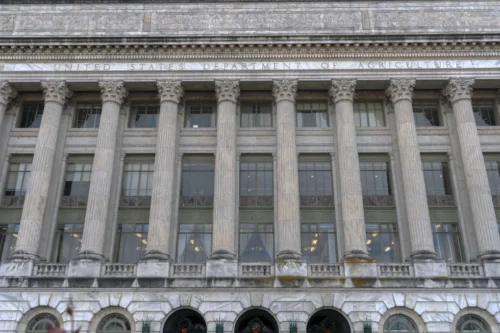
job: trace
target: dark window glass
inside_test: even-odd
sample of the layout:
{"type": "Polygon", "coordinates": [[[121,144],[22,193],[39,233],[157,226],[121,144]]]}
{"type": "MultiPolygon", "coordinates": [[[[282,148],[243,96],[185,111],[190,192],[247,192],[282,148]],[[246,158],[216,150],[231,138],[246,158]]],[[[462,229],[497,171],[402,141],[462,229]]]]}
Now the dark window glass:
{"type": "Polygon", "coordinates": [[[179,228],[177,254],[177,263],[205,263],[211,253],[212,231],[212,224],[188,224],[180,223],[179,228]]]}
{"type": "Polygon", "coordinates": [[[133,122],[133,127],[140,128],[156,128],[158,124],[159,114],[159,106],[156,104],[137,104],[132,106],[132,110],[131,114],[135,116],[133,122]]]}
{"type": "Polygon", "coordinates": [[[416,126],[428,127],[429,126],[440,126],[440,122],[437,104],[430,102],[413,102],[413,112],[416,126]]]}
{"type": "Polygon", "coordinates": [[[301,241],[303,257],[304,260],[309,263],[333,263],[337,262],[336,235],[334,223],[301,223],[301,241]]]}
{"type": "Polygon", "coordinates": [[[327,103],[319,102],[308,103],[304,102],[305,103],[297,103],[296,107],[297,113],[297,127],[301,128],[304,127],[328,127],[327,103]]]}
{"type": "Polygon", "coordinates": [[[123,178],[122,197],[121,204],[128,206],[148,206],[150,203],[152,193],[154,168],[154,163],[150,162],[146,163],[126,163],[124,169],[123,178]]]}
{"type": "Polygon", "coordinates": [[[240,206],[273,206],[273,162],[241,162],[240,167],[240,206]]]}
{"type": "Polygon", "coordinates": [[[31,172],[32,164],[30,163],[12,163],[9,167],[5,189],[4,196],[3,204],[7,206],[21,206],[24,204],[24,200],[29,184],[31,172]]]}
{"type": "Polygon", "coordinates": [[[485,161],[486,168],[491,194],[496,196],[500,195],[500,162],[496,161],[485,161]]]}
{"type": "Polygon", "coordinates": [[[382,162],[360,161],[360,173],[362,190],[364,205],[367,206],[393,206],[394,204],[390,180],[390,171],[389,162],[382,162]]]}
{"type": "Polygon", "coordinates": [[[193,128],[211,128],[216,127],[216,119],[215,106],[211,103],[191,103],[187,105],[186,122],[185,126],[193,128]]]}
{"type": "Polygon", "coordinates": [[[136,224],[119,224],[118,227],[117,243],[115,261],[121,263],[127,263],[131,264],[139,262],[139,260],[143,258],[147,245],[148,231],[148,224],[142,224],[138,223],[136,224]]]}
{"type": "Polygon", "coordinates": [[[299,162],[299,189],[301,206],[333,206],[333,188],[332,177],[331,162],[311,161],[299,162]]]}
{"type": "Polygon", "coordinates": [[[71,163],[68,164],[64,189],[62,201],[62,205],[69,206],[85,206],[86,204],[90,186],[90,181],[92,169],[92,163],[71,163]]]}
{"type": "Polygon", "coordinates": [[[494,114],[494,108],[492,102],[484,101],[474,101],[472,104],[475,121],[477,126],[495,126],[496,122],[494,114]]]}
{"type": "Polygon", "coordinates": [[[270,103],[243,103],[241,107],[241,127],[247,128],[254,127],[272,127],[272,109],[270,103]]]}
{"type": "Polygon", "coordinates": [[[445,260],[449,262],[462,262],[463,260],[461,245],[459,234],[458,225],[453,223],[432,223],[434,245],[439,258],[445,260]]]}
{"type": "Polygon", "coordinates": [[[40,128],[43,113],[44,105],[43,103],[24,103],[22,107],[21,115],[20,128],[40,128]]]}
{"type": "Polygon", "coordinates": [[[383,106],[381,102],[354,102],[354,117],[355,123],[357,127],[384,127],[385,125],[383,106]]]}
{"type": "Polygon", "coordinates": [[[408,317],[404,315],[398,314],[392,316],[388,318],[384,324],[384,333],[397,333],[410,332],[408,333],[418,332],[417,327],[413,321],[408,317]]]}
{"type": "Polygon", "coordinates": [[[396,224],[388,223],[366,223],[365,227],[366,229],[366,242],[369,255],[378,262],[397,262],[399,257],[399,246],[397,229],[396,224]]]}
{"type": "Polygon", "coordinates": [[[453,206],[454,202],[451,185],[451,181],[447,162],[438,162],[440,161],[431,162],[425,161],[427,162],[422,162],[424,174],[424,178],[428,199],[428,204],[432,206],[453,206]]]}
{"type": "Polygon", "coordinates": [[[181,206],[211,206],[213,202],[214,186],[214,165],[213,161],[199,161],[185,160],[182,167],[181,206]]]}
{"type": "Polygon", "coordinates": [[[102,319],[97,328],[97,333],[106,333],[110,332],[115,333],[131,333],[131,327],[130,323],[127,318],[120,314],[115,313],[108,315],[102,319]]]}
{"type": "Polygon", "coordinates": [[[77,109],[75,127],[78,128],[98,128],[100,123],[101,113],[101,108],[102,108],[101,104],[78,104],[77,109]]]}
{"type": "Polygon", "coordinates": [[[274,258],[274,241],[273,224],[251,224],[241,223],[239,232],[240,238],[239,247],[240,245],[240,254],[239,258],[241,262],[272,262],[274,258]]]}
{"type": "Polygon", "coordinates": [[[51,314],[47,313],[43,313],[38,315],[31,319],[26,328],[26,333],[46,333],[49,329],[61,327],[56,317],[51,314]]]}
{"type": "Polygon", "coordinates": [[[472,314],[468,314],[463,316],[458,320],[456,328],[456,333],[490,333],[490,328],[488,324],[480,317],[472,314]]]}
{"type": "Polygon", "coordinates": [[[70,260],[76,258],[78,254],[80,249],[83,232],[83,224],[58,224],[57,229],[54,241],[53,256],[53,261],[57,263],[65,264],[69,264],[70,260]]]}
{"type": "Polygon", "coordinates": [[[4,261],[8,259],[13,251],[14,251],[17,240],[19,229],[19,224],[0,224],[0,261],[4,261]]]}

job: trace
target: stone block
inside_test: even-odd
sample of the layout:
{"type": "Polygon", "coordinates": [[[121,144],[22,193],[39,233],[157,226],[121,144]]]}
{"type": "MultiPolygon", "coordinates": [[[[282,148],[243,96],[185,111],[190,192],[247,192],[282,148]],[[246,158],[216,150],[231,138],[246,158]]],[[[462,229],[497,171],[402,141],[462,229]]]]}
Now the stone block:
{"type": "Polygon", "coordinates": [[[430,260],[428,261],[416,261],[413,263],[414,273],[415,277],[419,278],[442,277],[448,277],[447,264],[443,261],[436,261],[430,260]]]}
{"type": "Polygon", "coordinates": [[[215,260],[208,260],[206,264],[206,278],[236,278],[238,274],[238,264],[236,260],[220,259],[215,260]]]}
{"type": "Polygon", "coordinates": [[[68,277],[100,277],[102,262],[94,260],[81,259],[71,260],[68,269],[68,277]]]}
{"type": "Polygon", "coordinates": [[[485,277],[500,277],[500,262],[484,262],[483,265],[485,277]]]}
{"type": "Polygon", "coordinates": [[[275,273],[277,277],[307,277],[308,274],[307,269],[307,264],[303,262],[291,260],[285,260],[276,262],[275,267],[275,273]]]}
{"type": "Polygon", "coordinates": [[[377,267],[375,263],[369,262],[345,262],[344,264],[345,278],[352,277],[377,277],[377,267]]]}
{"type": "Polygon", "coordinates": [[[170,263],[167,261],[154,261],[150,260],[148,261],[140,261],[137,266],[137,277],[158,277],[165,278],[169,276],[169,271],[170,263]]]}
{"type": "Polygon", "coordinates": [[[32,275],[34,265],[34,261],[20,261],[15,260],[11,261],[5,262],[0,265],[0,276],[7,277],[28,277],[32,275]]]}

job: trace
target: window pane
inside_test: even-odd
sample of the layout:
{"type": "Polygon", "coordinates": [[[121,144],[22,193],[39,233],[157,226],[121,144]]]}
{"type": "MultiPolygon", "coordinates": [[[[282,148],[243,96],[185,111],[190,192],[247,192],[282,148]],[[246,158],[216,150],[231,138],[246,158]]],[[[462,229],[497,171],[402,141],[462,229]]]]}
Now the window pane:
{"type": "Polygon", "coordinates": [[[244,103],[241,107],[241,127],[272,127],[271,116],[271,103],[244,103]]]}
{"type": "Polygon", "coordinates": [[[136,116],[132,125],[132,126],[138,128],[156,128],[159,114],[159,106],[156,104],[137,104],[132,106],[132,114],[136,116]]]}
{"type": "Polygon", "coordinates": [[[274,234],[272,228],[272,224],[265,225],[263,224],[240,224],[240,254],[239,259],[243,262],[272,262],[274,257],[274,234]]]}
{"type": "Polygon", "coordinates": [[[473,109],[474,116],[477,126],[495,126],[496,122],[494,112],[493,103],[488,101],[473,101],[472,105],[473,109]]]}
{"type": "Polygon", "coordinates": [[[177,253],[177,263],[205,263],[211,253],[212,225],[208,224],[185,224],[181,223],[179,226],[177,253]]]}
{"type": "Polygon", "coordinates": [[[439,258],[445,260],[449,262],[463,262],[462,252],[459,234],[458,229],[458,225],[449,223],[432,223],[434,245],[439,258]]]}
{"type": "Polygon", "coordinates": [[[354,102],[354,113],[356,126],[361,127],[385,127],[385,121],[382,103],[378,102],[354,102]]]}
{"type": "Polygon", "coordinates": [[[4,261],[10,258],[10,256],[14,250],[16,244],[19,228],[19,224],[0,224],[0,261],[4,261]]]}
{"type": "Polygon", "coordinates": [[[306,162],[299,162],[299,191],[301,202],[301,206],[333,206],[333,186],[331,170],[331,163],[327,162],[311,161],[306,162]]]}
{"type": "Polygon", "coordinates": [[[69,264],[70,260],[76,258],[80,250],[80,246],[83,233],[83,224],[58,224],[56,234],[54,239],[53,256],[53,262],[64,264],[69,264]]]}
{"type": "Polygon", "coordinates": [[[101,104],[80,104],[77,106],[77,110],[75,126],[77,128],[97,128],[99,127],[101,112],[101,104]]]}
{"type": "Polygon", "coordinates": [[[183,161],[181,185],[181,199],[180,206],[211,206],[213,201],[214,181],[214,167],[213,162],[201,161],[183,161]]]}
{"type": "Polygon", "coordinates": [[[187,106],[186,123],[186,127],[197,128],[204,128],[215,127],[215,110],[214,106],[210,103],[211,104],[203,103],[192,103],[187,106]]]}
{"type": "Polygon", "coordinates": [[[366,229],[366,242],[369,255],[378,262],[394,262],[398,261],[399,253],[399,246],[397,230],[395,224],[366,223],[365,227],[366,229]]]}
{"type": "Polygon", "coordinates": [[[44,105],[43,103],[26,103],[22,105],[21,116],[21,120],[19,126],[22,128],[39,128],[40,126],[43,113],[44,105]]]}
{"type": "Polygon", "coordinates": [[[336,239],[336,235],[334,225],[333,223],[318,224],[310,223],[303,223],[302,226],[301,241],[303,257],[304,260],[309,263],[333,263],[337,262],[336,239]]]}
{"type": "Polygon", "coordinates": [[[146,249],[148,233],[147,232],[147,224],[118,224],[117,245],[115,259],[116,262],[125,263],[137,263],[144,255],[146,249]]]}
{"type": "Polygon", "coordinates": [[[413,112],[416,126],[440,126],[440,120],[439,120],[437,104],[432,102],[413,102],[413,112]]]}
{"type": "Polygon", "coordinates": [[[328,127],[327,107],[327,103],[319,103],[297,103],[296,109],[297,111],[297,127],[328,127]]]}

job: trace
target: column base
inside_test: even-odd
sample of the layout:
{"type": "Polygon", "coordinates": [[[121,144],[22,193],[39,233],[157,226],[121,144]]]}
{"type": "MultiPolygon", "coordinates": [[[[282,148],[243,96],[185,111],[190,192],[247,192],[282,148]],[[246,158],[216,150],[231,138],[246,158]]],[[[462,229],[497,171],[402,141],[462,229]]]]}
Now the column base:
{"type": "Polygon", "coordinates": [[[144,261],[148,261],[152,260],[157,261],[166,261],[171,262],[172,260],[169,254],[161,252],[162,251],[147,251],[144,257],[144,261]]]}
{"type": "Polygon", "coordinates": [[[410,260],[412,261],[427,260],[431,260],[438,261],[439,259],[436,252],[432,251],[424,250],[423,251],[419,251],[413,252],[410,256],[410,260]]]}
{"type": "Polygon", "coordinates": [[[218,249],[220,250],[216,250],[211,253],[210,258],[212,260],[234,260],[236,259],[236,255],[230,251],[222,249],[218,249]]]}
{"type": "Polygon", "coordinates": [[[137,278],[144,277],[149,277],[147,278],[153,277],[166,278],[169,276],[170,264],[170,260],[157,260],[149,258],[141,261],[140,260],[137,266],[137,278]]]}
{"type": "Polygon", "coordinates": [[[361,260],[368,262],[374,261],[373,260],[369,255],[369,254],[363,251],[359,250],[352,250],[354,251],[349,251],[344,254],[344,261],[361,260]]]}
{"type": "Polygon", "coordinates": [[[211,259],[207,260],[206,267],[206,278],[236,278],[238,275],[238,264],[237,260],[231,259],[232,260],[224,259],[211,259]]]}
{"type": "Polygon", "coordinates": [[[444,277],[448,277],[447,265],[445,261],[441,260],[428,259],[426,260],[413,260],[413,266],[414,274],[416,278],[431,278],[444,277]]]}
{"type": "Polygon", "coordinates": [[[308,274],[307,269],[307,263],[303,262],[299,260],[282,260],[278,259],[275,264],[275,273],[277,277],[307,277],[308,274]]]}
{"type": "Polygon", "coordinates": [[[98,261],[102,262],[104,261],[104,257],[103,254],[91,251],[82,251],[84,252],[80,252],[77,258],[79,260],[85,260],[98,261]]]}
{"type": "Polygon", "coordinates": [[[68,277],[89,277],[98,278],[101,274],[102,260],[84,259],[79,258],[77,259],[71,260],[68,269],[68,277]]]}
{"type": "Polygon", "coordinates": [[[346,278],[370,278],[368,277],[377,278],[377,265],[373,259],[365,260],[366,259],[358,260],[360,259],[352,260],[354,259],[344,260],[344,270],[346,278]]]}
{"type": "Polygon", "coordinates": [[[483,264],[484,273],[486,277],[491,277],[496,278],[500,277],[500,261],[484,261],[483,264]]]}
{"type": "Polygon", "coordinates": [[[478,255],[477,259],[482,262],[487,261],[491,261],[500,260],[500,251],[494,250],[490,250],[492,251],[487,251],[482,253],[478,255]]]}
{"type": "Polygon", "coordinates": [[[11,256],[12,261],[13,260],[28,261],[33,261],[38,262],[40,258],[37,254],[34,254],[23,251],[14,251],[11,256]]]}
{"type": "Polygon", "coordinates": [[[296,252],[292,250],[283,250],[278,253],[277,258],[278,261],[283,260],[301,261],[302,259],[302,254],[298,252],[296,252]]]}
{"type": "Polygon", "coordinates": [[[24,260],[14,259],[1,263],[0,268],[0,276],[5,277],[28,277],[32,275],[33,269],[35,262],[34,260],[30,260],[22,259],[24,260]]]}

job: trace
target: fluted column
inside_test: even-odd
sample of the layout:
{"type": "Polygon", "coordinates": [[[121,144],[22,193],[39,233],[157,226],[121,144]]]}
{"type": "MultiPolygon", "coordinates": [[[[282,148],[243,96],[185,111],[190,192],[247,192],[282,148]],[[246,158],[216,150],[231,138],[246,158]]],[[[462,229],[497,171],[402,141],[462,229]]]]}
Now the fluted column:
{"type": "Polygon", "coordinates": [[[353,102],[356,80],[350,80],[342,79],[340,80],[332,80],[332,85],[329,92],[335,107],[339,174],[340,192],[340,201],[342,209],[342,220],[344,231],[344,247],[345,249],[344,258],[349,259],[368,259],[369,257],[367,253],[363,203],[359,165],[359,159],[356,138],[356,130],[354,120],[353,102]]]}
{"type": "Polygon", "coordinates": [[[300,260],[302,257],[301,251],[300,224],[300,210],[298,176],[298,163],[296,147],[295,128],[295,101],[297,90],[297,80],[281,80],[273,82],[273,94],[276,104],[277,111],[276,136],[277,144],[276,151],[277,157],[275,174],[277,179],[277,208],[278,224],[277,228],[278,238],[278,251],[277,258],[280,260],[300,260]]]}
{"type": "Polygon", "coordinates": [[[160,103],[160,115],[159,119],[155,160],[155,165],[153,179],[152,198],[149,222],[148,243],[145,258],[147,259],[170,260],[169,249],[170,232],[172,227],[173,205],[175,194],[174,187],[175,181],[174,177],[176,164],[177,134],[177,116],[179,103],[183,96],[183,89],[181,85],[181,81],[158,81],[157,85],[159,93],[160,103]]]}
{"type": "Polygon", "coordinates": [[[215,81],[215,87],[218,104],[217,117],[217,144],[215,166],[214,193],[213,220],[213,250],[211,255],[211,259],[236,259],[235,248],[236,210],[236,125],[237,118],[236,108],[240,93],[238,81],[230,81],[222,80],[220,81],[215,81]]]}
{"type": "Polygon", "coordinates": [[[48,81],[41,83],[45,99],[44,109],[34,154],[32,166],[31,176],[21,217],[19,233],[15,249],[13,253],[13,258],[18,259],[38,259],[38,249],[39,241],[51,178],[56,146],[60,123],[64,105],[71,94],[64,81],[48,81]]]}
{"type": "Polygon", "coordinates": [[[0,81],[0,127],[1,129],[3,119],[8,105],[17,95],[17,92],[10,86],[9,82],[5,81],[0,81]]]}
{"type": "Polygon", "coordinates": [[[100,123],[97,138],[96,148],[94,157],[84,229],[79,257],[81,259],[92,259],[103,260],[103,255],[104,239],[107,219],[107,215],[110,197],[112,177],[120,111],[121,106],[128,93],[122,81],[105,81],[98,84],[101,89],[101,98],[103,103],[100,123]]]}
{"type": "Polygon", "coordinates": [[[456,122],[457,130],[463,162],[466,184],[469,196],[479,251],[478,260],[500,259],[500,238],[497,227],[497,223],[485,166],[483,154],[473,113],[471,101],[474,79],[450,79],[449,83],[443,90],[443,95],[448,98],[452,106],[456,122]]]}
{"type": "Polygon", "coordinates": [[[413,91],[415,84],[415,80],[409,79],[400,79],[396,80],[391,80],[386,92],[393,105],[396,120],[397,134],[399,149],[407,216],[410,234],[411,244],[411,252],[410,257],[413,259],[437,259],[437,255],[434,248],[429,210],[419,147],[413,113],[412,104],[413,91]]]}

